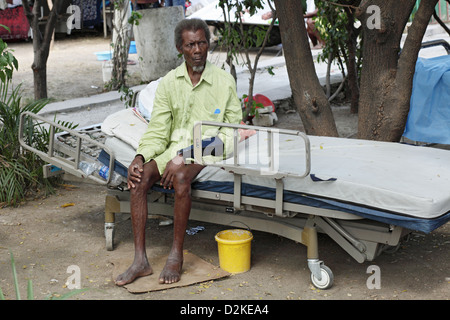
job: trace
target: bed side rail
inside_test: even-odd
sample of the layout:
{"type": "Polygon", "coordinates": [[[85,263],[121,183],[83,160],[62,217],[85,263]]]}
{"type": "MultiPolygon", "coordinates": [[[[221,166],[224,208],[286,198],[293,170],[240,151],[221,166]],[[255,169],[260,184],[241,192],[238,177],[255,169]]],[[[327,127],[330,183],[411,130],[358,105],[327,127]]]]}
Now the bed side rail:
{"type": "Polygon", "coordinates": [[[213,163],[207,163],[207,165],[218,166],[234,173],[239,174],[263,175],[265,176],[277,179],[282,179],[288,175],[302,178],[307,176],[310,174],[311,166],[311,161],[310,142],[308,136],[301,131],[247,125],[222,123],[206,121],[195,122],[193,131],[194,151],[194,161],[201,164],[206,164],[203,158],[202,151],[202,126],[213,126],[234,128],[233,140],[233,162],[229,161],[213,163]],[[268,148],[267,146],[268,154],[267,153],[268,164],[267,169],[262,172],[260,168],[254,168],[244,167],[239,164],[239,157],[238,146],[240,138],[239,129],[243,129],[254,130],[258,132],[266,132],[267,134],[268,148]],[[297,174],[279,172],[276,166],[276,161],[275,157],[281,156],[275,153],[276,148],[275,144],[277,143],[276,135],[280,134],[284,134],[298,136],[304,140],[305,146],[305,167],[304,171],[297,174]]]}
{"type": "Polygon", "coordinates": [[[450,55],[450,44],[446,41],[443,39],[439,39],[435,40],[432,40],[424,42],[421,45],[421,49],[424,49],[440,45],[443,46],[447,53],[447,55],[450,55]]]}
{"type": "Polygon", "coordinates": [[[57,167],[75,176],[82,178],[88,178],[102,185],[108,185],[111,180],[113,170],[109,170],[107,179],[105,180],[100,177],[93,175],[86,175],[82,170],[78,169],[81,161],[95,161],[96,159],[82,153],[82,145],[85,144],[93,145],[106,151],[110,156],[109,168],[113,168],[115,159],[114,154],[109,148],[102,143],[94,140],[89,137],[81,131],[70,129],[62,125],[30,112],[23,112],[20,117],[19,136],[19,143],[23,148],[36,154],[44,161],[57,167]],[[33,146],[28,144],[25,139],[25,135],[24,126],[26,122],[31,120],[41,125],[45,125],[49,127],[49,134],[48,151],[44,152],[37,149],[33,146]],[[58,129],[69,134],[76,139],[76,145],[72,148],[60,148],[57,146],[56,133],[58,129]]]}

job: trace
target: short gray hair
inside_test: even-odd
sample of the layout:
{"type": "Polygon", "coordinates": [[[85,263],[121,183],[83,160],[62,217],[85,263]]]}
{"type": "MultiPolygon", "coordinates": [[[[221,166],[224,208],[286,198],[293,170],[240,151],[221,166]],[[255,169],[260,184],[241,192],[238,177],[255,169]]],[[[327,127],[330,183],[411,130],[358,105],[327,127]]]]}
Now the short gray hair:
{"type": "Polygon", "coordinates": [[[179,22],[176,27],[174,32],[175,34],[175,44],[177,48],[181,48],[183,40],[182,37],[182,33],[187,30],[188,31],[194,31],[203,30],[205,34],[206,39],[208,43],[208,47],[210,44],[210,31],[206,22],[200,19],[184,19],[179,22]]]}

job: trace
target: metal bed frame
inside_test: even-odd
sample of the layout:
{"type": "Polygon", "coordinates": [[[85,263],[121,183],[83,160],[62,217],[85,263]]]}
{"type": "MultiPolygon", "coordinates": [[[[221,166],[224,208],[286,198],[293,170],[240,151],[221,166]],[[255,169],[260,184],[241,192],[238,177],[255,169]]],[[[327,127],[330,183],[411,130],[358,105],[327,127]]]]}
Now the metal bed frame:
{"type": "MultiPolygon", "coordinates": [[[[268,132],[269,153],[273,151],[273,133],[281,133],[301,136],[305,142],[306,167],[304,173],[297,175],[301,178],[309,175],[310,163],[309,141],[307,136],[298,131],[240,125],[226,125],[233,128],[235,141],[234,164],[216,164],[234,174],[234,194],[192,189],[192,207],[190,219],[205,222],[230,226],[238,222],[246,225],[249,229],[272,233],[299,242],[307,247],[307,263],[311,273],[311,280],[314,286],[320,289],[328,289],[333,285],[333,272],[319,258],[318,232],[327,234],[358,262],[371,261],[387,248],[392,249],[398,248],[401,239],[411,231],[405,228],[365,219],[356,215],[340,211],[313,207],[283,201],[283,179],[286,174],[273,171],[269,176],[276,180],[276,198],[272,200],[242,195],[240,187],[242,174],[259,174],[259,170],[251,170],[238,166],[236,147],[238,139],[237,129],[250,129],[268,132]]],[[[94,146],[105,150],[110,156],[110,168],[114,166],[114,152],[102,143],[92,139],[87,135],[88,130],[72,130],[32,113],[26,112],[21,115],[19,138],[22,147],[36,154],[49,165],[45,165],[45,177],[53,175],[48,167],[57,167],[63,171],[78,177],[90,179],[101,185],[108,186],[111,178],[110,173],[107,181],[93,175],[87,176],[78,168],[80,161],[95,161],[94,157],[83,154],[82,150],[85,145],[94,146]],[[42,152],[27,144],[24,138],[23,125],[28,119],[48,125],[50,129],[50,140],[47,152],[42,152]],[[69,147],[60,141],[61,135],[72,135],[76,141],[74,146],[69,147]],[[64,132],[55,134],[58,129],[64,132]]],[[[114,250],[115,213],[130,213],[130,193],[126,190],[120,190],[116,188],[109,188],[105,200],[105,221],[104,230],[107,250],[114,250]]],[[[160,190],[150,190],[147,198],[149,215],[173,216],[174,195],[160,190]]],[[[217,123],[204,122],[196,124],[193,132],[194,142],[194,158],[202,164],[200,143],[201,139],[201,126],[206,125],[217,125],[217,123]]],[[[273,170],[273,162],[270,166],[273,170]]]]}

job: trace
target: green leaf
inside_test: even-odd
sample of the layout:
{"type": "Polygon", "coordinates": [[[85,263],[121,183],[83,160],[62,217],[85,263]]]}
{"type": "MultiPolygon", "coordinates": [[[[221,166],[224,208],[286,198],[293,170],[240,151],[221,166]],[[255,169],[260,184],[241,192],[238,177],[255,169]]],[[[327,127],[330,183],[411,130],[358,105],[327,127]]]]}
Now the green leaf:
{"type": "Polygon", "coordinates": [[[1,287],[0,288],[0,300],[6,300],[3,294],[1,287]]]}
{"type": "Polygon", "coordinates": [[[30,300],[34,300],[34,294],[33,290],[32,283],[31,279],[28,279],[27,286],[27,299],[30,300]]]}
{"type": "Polygon", "coordinates": [[[58,297],[51,297],[48,299],[53,300],[64,300],[69,298],[75,295],[79,294],[88,290],[90,289],[88,288],[84,288],[86,289],[79,289],[73,290],[69,292],[58,297]]]}
{"type": "Polygon", "coordinates": [[[13,276],[14,284],[15,291],[17,300],[21,300],[19,288],[17,276],[17,272],[16,271],[14,257],[12,252],[10,249],[11,263],[13,276]]]}
{"type": "Polygon", "coordinates": [[[7,25],[0,24],[0,27],[2,27],[8,31],[9,32],[11,32],[9,27],[5,26],[7,25]]]}

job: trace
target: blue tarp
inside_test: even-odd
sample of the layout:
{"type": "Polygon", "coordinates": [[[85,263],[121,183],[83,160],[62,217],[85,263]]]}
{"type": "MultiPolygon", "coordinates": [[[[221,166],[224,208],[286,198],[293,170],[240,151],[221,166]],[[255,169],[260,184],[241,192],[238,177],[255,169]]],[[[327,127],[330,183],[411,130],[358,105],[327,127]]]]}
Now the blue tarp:
{"type": "Polygon", "coordinates": [[[427,59],[421,58],[417,60],[415,73],[413,81],[413,87],[410,105],[410,110],[404,134],[405,137],[411,140],[429,143],[450,144],[450,55],[427,59]]]}

